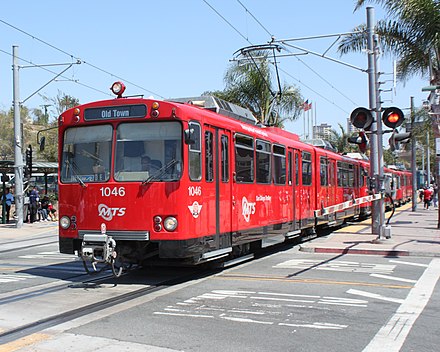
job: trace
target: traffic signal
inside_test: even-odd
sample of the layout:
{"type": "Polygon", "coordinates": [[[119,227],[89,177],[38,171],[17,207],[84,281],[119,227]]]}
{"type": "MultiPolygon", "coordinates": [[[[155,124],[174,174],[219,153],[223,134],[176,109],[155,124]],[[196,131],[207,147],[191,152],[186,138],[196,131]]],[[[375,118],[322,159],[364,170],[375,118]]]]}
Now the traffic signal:
{"type": "Polygon", "coordinates": [[[29,143],[27,150],[26,148],[25,157],[25,177],[29,178],[32,174],[32,147],[29,143]]]}
{"type": "Polygon", "coordinates": [[[411,136],[411,132],[406,132],[398,133],[397,130],[394,130],[390,138],[389,137],[389,142],[390,150],[393,151],[400,149],[400,143],[408,143],[411,136]]]}
{"type": "Polygon", "coordinates": [[[349,137],[348,137],[347,141],[350,143],[358,145],[361,152],[364,154],[369,146],[369,141],[365,133],[366,132],[360,132],[358,133],[360,134],[349,137]]]}
{"type": "Polygon", "coordinates": [[[350,116],[350,120],[353,125],[357,128],[367,130],[369,130],[373,121],[373,117],[371,111],[366,108],[361,107],[354,109],[350,116]]]}
{"type": "Polygon", "coordinates": [[[385,125],[390,128],[394,129],[398,127],[403,123],[404,119],[404,115],[401,109],[400,109],[396,107],[390,107],[385,109],[382,115],[382,120],[385,125]]]}

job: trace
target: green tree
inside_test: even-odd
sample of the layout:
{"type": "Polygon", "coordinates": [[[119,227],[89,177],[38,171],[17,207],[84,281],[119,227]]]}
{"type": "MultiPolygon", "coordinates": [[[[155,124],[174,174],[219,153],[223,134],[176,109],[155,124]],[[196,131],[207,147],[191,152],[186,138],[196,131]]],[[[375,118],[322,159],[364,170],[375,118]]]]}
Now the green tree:
{"type": "Polygon", "coordinates": [[[228,68],[224,78],[226,86],[223,91],[216,91],[206,92],[202,94],[211,94],[235,104],[242,106],[250,110],[258,120],[268,125],[272,125],[282,127],[285,120],[296,120],[300,115],[303,99],[297,87],[285,84],[281,86],[281,90],[276,93],[277,89],[274,89],[273,85],[274,75],[270,68],[267,56],[263,52],[256,55],[265,57],[265,59],[256,61],[252,60],[245,63],[234,63],[228,68]]]}
{"type": "MultiPolygon", "coordinates": [[[[430,74],[429,81],[433,84],[440,84],[440,2],[436,0],[356,0],[355,10],[359,10],[366,2],[381,4],[386,11],[390,19],[377,21],[376,31],[379,35],[381,46],[385,53],[392,53],[398,57],[397,68],[398,78],[403,81],[415,75],[426,77],[430,74]]],[[[338,49],[343,54],[350,52],[359,52],[367,47],[366,25],[362,25],[354,29],[361,32],[345,37],[341,42],[338,49]]]]}
{"type": "MultiPolygon", "coordinates": [[[[40,133],[41,136],[45,137],[46,143],[44,151],[38,153],[44,159],[50,161],[58,161],[58,132],[56,127],[58,126],[58,116],[66,110],[74,107],[79,105],[79,99],[75,98],[60,91],[59,90],[57,96],[52,98],[44,97],[45,102],[52,108],[51,110],[52,116],[55,115],[56,117],[52,119],[49,117],[45,126],[43,125],[40,131],[46,129],[53,128],[51,129],[40,133]]],[[[42,115],[47,115],[46,114],[41,111],[42,115]]]]}
{"type": "Polygon", "coordinates": [[[349,143],[347,138],[351,136],[345,131],[345,130],[343,126],[339,123],[338,124],[340,130],[340,134],[337,130],[333,129],[330,131],[331,135],[330,134],[329,142],[336,148],[339,153],[358,152],[359,152],[359,150],[357,146],[349,143]]]}

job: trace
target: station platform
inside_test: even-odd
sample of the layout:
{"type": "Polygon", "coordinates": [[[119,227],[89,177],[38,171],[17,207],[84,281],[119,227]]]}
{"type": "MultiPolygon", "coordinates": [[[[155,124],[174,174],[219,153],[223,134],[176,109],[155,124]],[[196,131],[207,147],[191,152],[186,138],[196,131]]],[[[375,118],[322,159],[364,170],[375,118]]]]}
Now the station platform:
{"type": "MultiPolygon", "coordinates": [[[[431,206],[428,210],[423,208],[423,203],[417,203],[417,211],[412,211],[412,203],[407,203],[401,207],[397,208],[389,223],[391,227],[391,237],[388,239],[380,239],[375,235],[372,234],[371,223],[371,218],[358,223],[355,222],[337,230],[326,236],[320,237],[300,245],[300,251],[319,253],[362,254],[389,256],[407,256],[440,257],[440,231],[437,227],[439,216],[439,209],[431,206]]],[[[391,212],[387,212],[385,218],[387,220],[391,212]]]]}

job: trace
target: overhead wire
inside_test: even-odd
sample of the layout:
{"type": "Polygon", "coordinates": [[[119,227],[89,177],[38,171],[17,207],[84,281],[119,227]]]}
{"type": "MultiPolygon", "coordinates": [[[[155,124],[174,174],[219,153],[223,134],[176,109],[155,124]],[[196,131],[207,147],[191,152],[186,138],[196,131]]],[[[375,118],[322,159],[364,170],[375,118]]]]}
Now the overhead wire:
{"type": "MultiPolygon", "coordinates": [[[[338,93],[346,99],[355,105],[359,105],[355,102],[341,91],[335,87],[335,86],[302,60],[296,56],[295,56],[297,60],[305,66],[323,81],[327,84],[338,93]]],[[[274,36],[241,1],[237,0],[237,1],[245,10],[258,24],[272,39],[274,36]]],[[[321,94],[318,93],[314,90],[301,81],[295,78],[290,74],[287,75],[294,79],[313,92],[346,113],[348,113],[345,110],[333,102],[326,98],[321,94]]],[[[217,13],[217,12],[210,4],[209,6],[217,13]]],[[[280,70],[287,74],[286,70],[280,70]]],[[[227,23],[235,29],[229,22],[227,23]]],[[[277,67],[275,61],[275,67],[277,67]]],[[[224,18],[223,16],[220,17],[224,18]]],[[[286,51],[290,52],[289,50],[286,51]]]]}
{"type": "Polygon", "coordinates": [[[203,0],[204,3],[208,6],[221,18],[235,31],[246,41],[250,44],[253,45],[253,43],[249,41],[249,39],[245,36],[234,26],[218,11],[206,0],[203,0]]]}
{"type": "MultiPolygon", "coordinates": [[[[73,80],[65,76],[61,75],[59,76],[69,81],[79,85],[95,91],[106,95],[113,96],[109,93],[103,91],[96,88],[83,83],[76,80],[73,80]]],[[[56,72],[49,69],[48,68],[41,65],[34,64],[34,63],[28,60],[24,59],[20,57],[16,57],[20,60],[24,62],[37,68],[39,68],[52,74],[56,76],[60,74],[56,72]]],[[[4,50],[0,49],[0,53],[1,52],[8,55],[12,57],[13,55],[10,53],[4,50]]]]}
{"type": "MultiPolygon", "coordinates": [[[[27,32],[1,19],[0,18],[0,22],[7,26],[15,30],[20,32],[25,35],[30,37],[35,40],[55,50],[68,56],[72,59],[78,60],[87,65],[101,72],[116,78],[142,90],[161,98],[166,98],[161,95],[148,89],[134,83],[122,77],[112,73],[78,57],[50,43],[27,32]]],[[[96,91],[100,91],[99,89],[95,89],[96,91]]]]}

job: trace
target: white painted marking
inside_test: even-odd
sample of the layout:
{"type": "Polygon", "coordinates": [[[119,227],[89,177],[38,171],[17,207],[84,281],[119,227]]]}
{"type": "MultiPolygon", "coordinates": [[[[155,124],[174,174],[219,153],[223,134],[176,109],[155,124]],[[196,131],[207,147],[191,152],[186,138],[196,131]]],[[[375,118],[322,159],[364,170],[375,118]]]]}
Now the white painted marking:
{"type": "Polygon", "coordinates": [[[347,292],[347,293],[376,299],[381,300],[397,303],[401,303],[405,300],[402,299],[387,297],[377,294],[369,292],[353,289],[349,289],[347,292]]]}
{"type": "Polygon", "coordinates": [[[259,321],[255,320],[246,318],[241,318],[222,316],[221,318],[226,320],[238,322],[249,323],[262,324],[269,325],[273,325],[274,323],[275,322],[259,321]]]}
{"type": "Polygon", "coordinates": [[[401,264],[416,266],[423,267],[428,267],[428,264],[415,263],[411,262],[402,261],[394,260],[389,260],[389,262],[401,264]]]}
{"type": "Polygon", "coordinates": [[[265,292],[258,292],[258,294],[263,295],[281,296],[288,297],[294,297],[309,298],[313,298],[317,299],[321,297],[320,296],[306,295],[288,294],[283,293],[265,292]]]}
{"type": "Polygon", "coordinates": [[[241,295],[253,294],[257,293],[253,291],[244,291],[226,290],[214,290],[211,292],[215,293],[225,295],[232,297],[239,296],[237,297],[242,297],[241,295]]]}
{"type": "Polygon", "coordinates": [[[340,305],[346,306],[363,307],[367,307],[368,301],[364,300],[353,299],[336,297],[324,297],[317,303],[319,304],[340,305]]]}
{"type": "Polygon", "coordinates": [[[179,316],[189,317],[200,318],[214,318],[214,316],[205,315],[189,314],[174,313],[160,312],[155,312],[152,314],[161,315],[179,316]]]}
{"type": "Polygon", "coordinates": [[[1,275],[0,279],[0,283],[5,283],[21,281],[26,280],[33,277],[29,276],[17,275],[11,275],[5,274],[7,275],[1,275]]]}
{"type": "Polygon", "coordinates": [[[380,278],[397,281],[412,283],[416,283],[418,281],[416,280],[415,280],[403,278],[396,277],[379,274],[370,274],[370,276],[380,278]]]}
{"type": "Polygon", "coordinates": [[[343,325],[327,323],[320,323],[316,322],[312,324],[300,324],[284,323],[280,323],[277,325],[282,326],[299,327],[303,327],[317,329],[325,329],[340,330],[348,327],[348,325],[343,325]]]}
{"type": "Polygon", "coordinates": [[[276,301],[283,302],[294,302],[309,303],[313,303],[316,301],[312,300],[303,300],[297,299],[299,300],[294,299],[280,298],[268,297],[264,297],[252,296],[251,299],[262,300],[276,301]]]}
{"type": "Polygon", "coordinates": [[[297,268],[301,269],[322,270],[331,271],[365,273],[370,273],[391,274],[396,266],[387,264],[364,263],[347,261],[341,261],[335,260],[327,262],[324,262],[317,260],[292,259],[287,261],[280,263],[274,266],[274,268],[297,268]]]}
{"type": "Polygon", "coordinates": [[[382,327],[366,347],[363,351],[368,352],[386,351],[388,352],[399,351],[406,339],[413,325],[427,304],[434,290],[440,275],[440,259],[436,258],[431,261],[421,277],[410,291],[407,297],[402,303],[395,313],[390,319],[387,324],[382,327]]]}
{"type": "Polygon", "coordinates": [[[228,310],[228,312],[233,313],[249,314],[254,315],[265,315],[265,312],[259,311],[252,311],[244,310],[235,308],[231,310],[228,310]]]}
{"type": "Polygon", "coordinates": [[[48,259],[46,258],[53,259],[60,259],[73,260],[77,258],[72,255],[70,255],[62,254],[56,251],[51,251],[53,252],[40,252],[36,254],[30,255],[25,255],[19,256],[19,258],[26,259],[48,259]]]}

